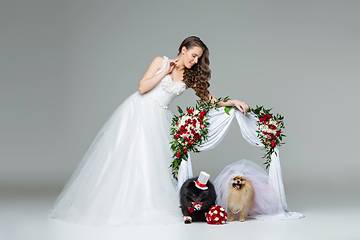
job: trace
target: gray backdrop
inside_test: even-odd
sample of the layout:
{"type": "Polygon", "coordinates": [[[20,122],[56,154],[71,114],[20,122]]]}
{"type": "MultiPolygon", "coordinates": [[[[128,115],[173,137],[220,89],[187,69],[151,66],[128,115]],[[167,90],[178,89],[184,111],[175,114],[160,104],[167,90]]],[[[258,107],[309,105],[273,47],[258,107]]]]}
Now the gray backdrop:
{"type": "MultiPolygon", "coordinates": [[[[0,127],[0,186],[24,185],[62,187],[78,164],[102,125],[114,110],[131,94],[136,91],[140,80],[154,57],[164,55],[175,59],[178,46],[186,36],[198,35],[209,46],[212,74],[210,91],[215,97],[226,96],[247,102],[250,106],[263,105],[285,116],[287,143],[280,148],[284,182],[287,193],[319,189],[326,190],[341,189],[345,192],[358,187],[360,162],[356,151],[358,143],[358,104],[360,40],[359,21],[360,1],[322,1],[312,0],[292,1],[288,0],[276,1],[166,1],[64,0],[60,1],[40,0],[23,1],[11,0],[0,2],[0,76],[1,80],[0,127]]],[[[204,170],[210,173],[212,181],[226,165],[243,158],[251,160],[259,164],[263,163],[261,149],[249,145],[242,139],[235,120],[226,138],[216,149],[193,156],[194,173],[204,170]]],[[[177,105],[184,107],[195,104],[196,97],[192,90],[188,90],[172,103],[171,110],[175,114],[177,105]]]]}

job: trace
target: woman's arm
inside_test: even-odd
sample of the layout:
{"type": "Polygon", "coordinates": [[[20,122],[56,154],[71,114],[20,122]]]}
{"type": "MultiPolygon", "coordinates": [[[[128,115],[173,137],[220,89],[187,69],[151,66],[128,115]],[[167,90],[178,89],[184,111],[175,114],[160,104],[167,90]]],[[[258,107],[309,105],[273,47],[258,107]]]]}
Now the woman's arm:
{"type": "Polygon", "coordinates": [[[161,57],[156,57],[151,63],[148,68],[146,72],[141,80],[139,84],[139,88],[138,89],[141,94],[143,94],[147,92],[153,88],[164,78],[167,73],[164,71],[160,72],[157,76],[156,73],[161,67],[163,62],[163,58],[161,57]]]}
{"type": "MultiPolygon", "coordinates": [[[[229,106],[233,106],[237,107],[240,111],[244,113],[244,116],[249,110],[249,106],[244,102],[237,100],[229,100],[225,101],[220,101],[218,104],[223,107],[229,106]]],[[[211,103],[213,103],[218,100],[215,98],[209,93],[208,98],[211,103]]]]}
{"type": "Polygon", "coordinates": [[[140,94],[143,94],[149,91],[155,87],[166,75],[170,73],[177,64],[177,60],[173,61],[168,61],[166,66],[165,69],[158,74],[156,76],[156,72],[160,69],[161,69],[163,62],[163,58],[161,57],[156,57],[151,63],[148,68],[146,72],[140,82],[138,90],[139,90],[140,94]]]}

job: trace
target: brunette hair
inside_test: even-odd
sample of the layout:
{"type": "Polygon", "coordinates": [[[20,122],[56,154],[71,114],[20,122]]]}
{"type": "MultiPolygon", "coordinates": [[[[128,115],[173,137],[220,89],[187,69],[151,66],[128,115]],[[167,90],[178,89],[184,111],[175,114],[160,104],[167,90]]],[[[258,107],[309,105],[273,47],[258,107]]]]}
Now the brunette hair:
{"type": "Polygon", "coordinates": [[[209,92],[208,89],[210,85],[209,81],[211,77],[211,71],[209,67],[210,63],[209,56],[209,51],[206,45],[201,41],[199,37],[194,36],[190,36],[185,39],[181,44],[179,48],[179,52],[178,55],[181,53],[182,47],[186,47],[187,51],[191,48],[196,46],[201,48],[203,52],[202,56],[199,58],[197,63],[193,65],[191,69],[185,68],[183,76],[183,80],[188,88],[192,88],[195,92],[196,96],[197,96],[203,101],[208,101],[208,96],[209,92]]]}

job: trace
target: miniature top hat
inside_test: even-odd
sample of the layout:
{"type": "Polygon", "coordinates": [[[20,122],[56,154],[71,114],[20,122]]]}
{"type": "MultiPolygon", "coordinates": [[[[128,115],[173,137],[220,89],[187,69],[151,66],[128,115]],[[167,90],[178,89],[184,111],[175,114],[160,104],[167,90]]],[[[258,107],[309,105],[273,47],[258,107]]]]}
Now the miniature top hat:
{"type": "Polygon", "coordinates": [[[199,176],[196,182],[195,181],[195,186],[200,189],[202,190],[206,190],[209,188],[206,185],[210,176],[209,174],[203,171],[201,171],[199,176]]]}

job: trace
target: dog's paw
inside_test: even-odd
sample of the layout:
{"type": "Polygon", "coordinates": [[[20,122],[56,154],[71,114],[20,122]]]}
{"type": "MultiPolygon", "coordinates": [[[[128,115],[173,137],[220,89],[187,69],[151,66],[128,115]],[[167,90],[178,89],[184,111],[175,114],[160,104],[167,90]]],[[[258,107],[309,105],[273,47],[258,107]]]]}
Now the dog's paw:
{"type": "Polygon", "coordinates": [[[192,223],[192,217],[190,216],[184,216],[184,222],[185,224],[189,224],[192,223]]]}
{"type": "Polygon", "coordinates": [[[230,221],[234,221],[234,218],[231,217],[227,220],[230,221]]]}
{"type": "Polygon", "coordinates": [[[244,222],[245,220],[245,218],[239,218],[240,223],[241,222],[244,222]]]}
{"type": "Polygon", "coordinates": [[[191,224],[192,222],[192,221],[188,219],[183,222],[186,224],[191,224]]]}

